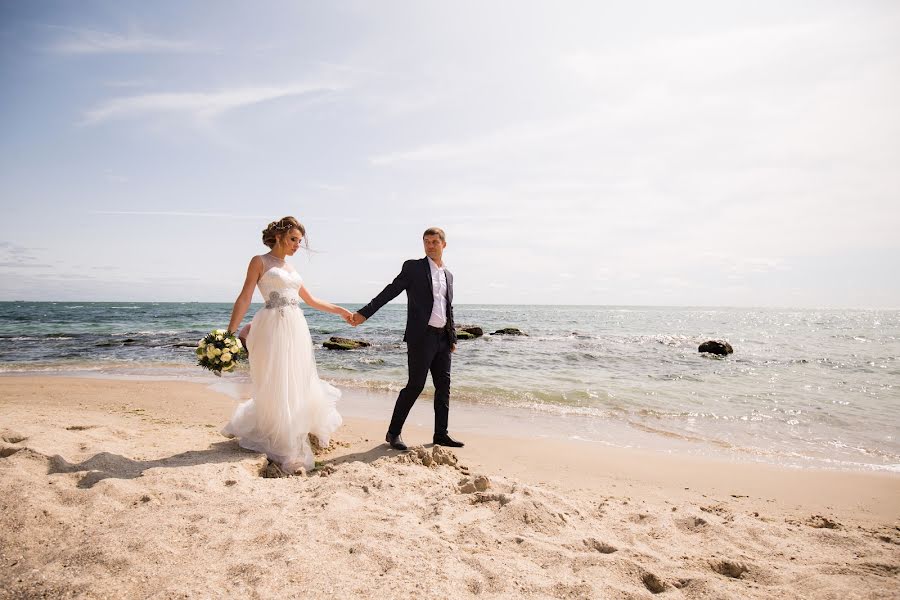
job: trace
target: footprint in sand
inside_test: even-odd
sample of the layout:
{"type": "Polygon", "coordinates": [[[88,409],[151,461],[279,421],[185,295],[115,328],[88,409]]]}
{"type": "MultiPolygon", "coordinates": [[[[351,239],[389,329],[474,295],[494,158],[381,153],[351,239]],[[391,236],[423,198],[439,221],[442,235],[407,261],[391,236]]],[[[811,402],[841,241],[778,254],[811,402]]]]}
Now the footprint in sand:
{"type": "Polygon", "coordinates": [[[680,589],[683,589],[687,587],[694,581],[690,578],[680,578],[672,583],[673,587],[680,589]]]}
{"type": "Polygon", "coordinates": [[[584,545],[591,549],[601,553],[602,554],[611,554],[617,552],[617,548],[609,544],[600,541],[594,538],[590,538],[583,540],[584,545]]]}
{"type": "Polygon", "coordinates": [[[0,458],[5,458],[11,456],[19,451],[25,448],[8,446],[4,446],[0,448],[0,458]]]}
{"type": "Polygon", "coordinates": [[[749,571],[748,567],[744,564],[730,561],[719,561],[711,564],[712,570],[722,575],[739,580],[745,573],[749,571]]]}
{"type": "Polygon", "coordinates": [[[676,519],[675,522],[677,528],[683,531],[694,533],[700,532],[706,529],[708,525],[708,522],[702,518],[698,517],[686,517],[688,518],[676,519]]]}
{"type": "Polygon", "coordinates": [[[655,574],[648,572],[644,572],[641,577],[642,582],[647,590],[654,594],[658,594],[667,590],[669,586],[657,576],[655,574]]]}
{"type": "Polygon", "coordinates": [[[633,523],[640,524],[652,524],[655,520],[651,515],[644,513],[639,513],[633,515],[629,517],[629,521],[633,523]]]}
{"type": "Polygon", "coordinates": [[[27,436],[25,436],[17,432],[9,430],[4,430],[0,436],[3,441],[10,443],[18,443],[28,440],[27,436]]]}
{"type": "Polygon", "coordinates": [[[859,566],[865,571],[879,576],[891,577],[896,576],[900,573],[900,565],[879,563],[863,563],[859,566]]]}
{"type": "Polygon", "coordinates": [[[813,528],[826,529],[841,529],[844,527],[839,523],[821,515],[814,515],[807,519],[805,524],[813,528]]]}

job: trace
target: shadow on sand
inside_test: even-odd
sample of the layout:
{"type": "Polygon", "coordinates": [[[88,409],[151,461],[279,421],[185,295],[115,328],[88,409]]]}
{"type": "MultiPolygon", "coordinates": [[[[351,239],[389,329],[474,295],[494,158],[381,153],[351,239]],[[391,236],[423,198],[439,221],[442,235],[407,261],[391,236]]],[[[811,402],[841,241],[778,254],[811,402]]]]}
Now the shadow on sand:
{"type": "MultiPolygon", "coordinates": [[[[330,459],[322,460],[323,464],[339,465],[344,463],[355,462],[371,463],[383,457],[392,457],[402,455],[413,451],[416,446],[411,446],[409,450],[405,451],[398,451],[391,448],[386,443],[382,443],[367,451],[338,456],[330,459]]],[[[435,448],[435,444],[424,444],[423,447],[427,449],[435,448]]]]}
{"type": "Polygon", "coordinates": [[[206,464],[229,463],[244,460],[256,453],[242,449],[234,440],[213,443],[207,450],[192,450],[161,459],[142,461],[107,452],[101,452],[79,463],[70,463],[58,454],[49,458],[48,474],[88,472],[78,482],[77,487],[83,489],[91,488],[98,482],[106,478],[125,479],[134,479],[140,477],[148,469],[163,467],[169,468],[178,467],[188,467],[206,464]]]}
{"type": "Polygon", "coordinates": [[[324,464],[338,465],[353,462],[361,462],[369,464],[383,457],[395,456],[402,453],[392,449],[386,444],[380,444],[366,451],[343,455],[323,460],[324,464]]]}
{"type": "MultiPolygon", "coordinates": [[[[101,452],[79,463],[71,463],[58,454],[49,458],[48,474],[75,473],[86,472],[77,484],[79,489],[88,489],[104,479],[134,479],[142,476],[146,470],[160,467],[169,468],[198,466],[196,465],[238,462],[258,453],[241,448],[234,439],[215,443],[205,450],[192,450],[156,460],[134,460],[120,455],[107,452],[101,452]]],[[[383,457],[397,456],[404,453],[392,449],[386,444],[379,444],[366,451],[323,459],[320,464],[336,466],[345,463],[356,462],[371,463],[383,457]]]]}

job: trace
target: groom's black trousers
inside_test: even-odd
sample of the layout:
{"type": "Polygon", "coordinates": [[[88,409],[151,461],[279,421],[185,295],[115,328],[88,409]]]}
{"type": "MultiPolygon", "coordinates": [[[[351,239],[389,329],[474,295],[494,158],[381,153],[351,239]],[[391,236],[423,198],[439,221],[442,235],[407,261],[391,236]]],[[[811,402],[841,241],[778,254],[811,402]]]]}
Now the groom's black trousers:
{"type": "Polygon", "coordinates": [[[411,409],[424,387],[429,370],[435,387],[434,404],[435,418],[434,435],[443,435],[448,433],[448,423],[450,394],[451,348],[446,330],[428,326],[424,338],[413,343],[408,343],[408,367],[409,377],[406,387],[399,392],[388,431],[393,435],[399,435],[411,409]]]}

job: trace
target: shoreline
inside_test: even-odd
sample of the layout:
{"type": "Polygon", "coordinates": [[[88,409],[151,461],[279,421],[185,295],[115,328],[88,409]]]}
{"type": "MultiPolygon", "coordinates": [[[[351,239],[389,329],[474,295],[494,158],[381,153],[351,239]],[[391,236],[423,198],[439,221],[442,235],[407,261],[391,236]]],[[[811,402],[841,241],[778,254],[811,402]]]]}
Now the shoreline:
{"type": "MultiPolygon", "coordinates": [[[[512,427],[517,438],[579,442],[627,451],[631,450],[724,462],[730,464],[768,466],[796,471],[821,470],[851,473],[877,473],[900,474],[900,464],[881,464],[850,461],[832,458],[793,455],[731,445],[717,440],[688,436],[665,430],[652,429],[640,423],[600,418],[576,413],[562,413],[456,399],[451,408],[451,432],[490,435],[499,430],[507,431],[512,427]]],[[[0,373],[0,381],[7,378],[34,378],[187,383],[199,385],[235,399],[249,395],[247,382],[233,376],[218,378],[186,369],[184,374],[159,369],[159,375],[147,371],[114,373],[100,369],[95,370],[65,371],[20,371],[0,373]]],[[[372,420],[389,420],[397,392],[351,385],[349,381],[323,376],[324,380],[339,388],[343,395],[339,409],[342,415],[360,417],[372,420]]],[[[427,387],[410,412],[408,424],[425,424],[432,418],[431,397],[427,387]]]]}
{"type": "MultiPolygon", "coordinates": [[[[514,430],[495,423],[496,431],[465,433],[463,449],[432,447],[428,405],[403,431],[412,452],[394,452],[382,441],[387,420],[349,414],[310,474],[272,479],[265,456],[245,450],[219,433],[238,401],[198,383],[47,377],[0,377],[0,578],[0,597],[341,597],[370,599],[391,597],[648,598],[661,592],[680,598],[888,598],[900,595],[900,474],[791,469],[612,447],[572,440],[515,437],[514,430]]],[[[384,398],[355,397],[364,410],[379,412],[384,398]]]]}
{"type": "MultiPolygon", "coordinates": [[[[569,489],[602,485],[612,480],[626,481],[639,487],[664,489],[669,493],[696,490],[738,498],[752,497],[789,506],[805,506],[818,511],[838,510],[871,516],[874,520],[900,519],[900,474],[890,471],[849,470],[809,466],[801,468],[747,460],[731,455],[694,455],[672,450],[627,447],[564,437],[559,430],[539,437],[533,434],[548,422],[545,415],[514,415],[490,407],[457,405],[451,410],[451,432],[467,443],[466,447],[453,452],[484,469],[530,482],[569,489]]],[[[88,377],[15,377],[0,377],[0,407],[26,393],[37,401],[34,389],[59,391],[77,388],[87,394],[98,393],[109,401],[90,402],[59,399],[54,405],[73,408],[128,407],[150,414],[165,407],[164,413],[190,424],[202,424],[215,432],[224,425],[239,401],[206,382],[88,377]],[[154,401],[168,395],[192,398],[187,406],[173,406],[170,401],[154,401]],[[123,405],[113,397],[125,393],[129,400],[123,405]],[[201,405],[211,412],[196,412],[201,405]]],[[[360,437],[387,448],[382,441],[394,400],[394,395],[343,387],[339,409],[345,421],[334,437],[360,437]]],[[[431,444],[432,407],[422,398],[413,407],[404,430],[404,438],[410,446],[431,444]]]]}

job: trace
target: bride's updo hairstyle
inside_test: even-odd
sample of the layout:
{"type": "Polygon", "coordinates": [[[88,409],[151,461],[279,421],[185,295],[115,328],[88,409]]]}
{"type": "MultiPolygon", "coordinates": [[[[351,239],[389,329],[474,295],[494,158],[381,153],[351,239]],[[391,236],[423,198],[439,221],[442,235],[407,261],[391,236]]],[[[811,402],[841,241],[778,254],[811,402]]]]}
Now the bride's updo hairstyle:
{"type": "Polygon", "coordinates": [[[306,240],[306,232],[304,227],[298,220],[291,216],[286,216],[279,220],[271,222],[262,232],[262,240],[265,245],[271,249],[276,245],[278,238],[294,229],[299,230],[303,239],[302,244],[308,248],[306,240]]]}

